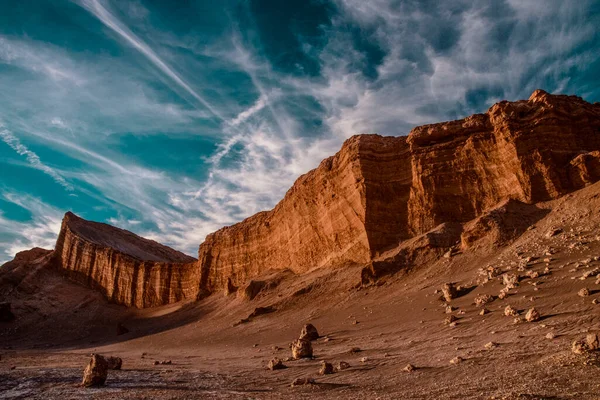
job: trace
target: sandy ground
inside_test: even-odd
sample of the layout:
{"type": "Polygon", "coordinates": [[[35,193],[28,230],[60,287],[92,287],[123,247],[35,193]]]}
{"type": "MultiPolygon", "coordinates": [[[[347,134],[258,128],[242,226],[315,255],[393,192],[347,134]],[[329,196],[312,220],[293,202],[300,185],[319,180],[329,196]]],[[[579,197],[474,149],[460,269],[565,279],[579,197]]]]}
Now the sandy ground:
{"type": "Polygon", "coordinates": [[[600,357],[594,353],[584,356],[571,353],[571,343],[591,332],[600,334],[600,306],[592,301],[600,298],[600,287],[594,276],[580,280],[584,272],[600,266],[600,216],[598,212],[600,186],[595,185],[576,194],[541,206],[553,210],[512,244],[499,250],[489,247],[470,250],[386,279],[378,286],[356,288],[361,276],[358,265],[294,276],[288,273],[278,287],[250,301],[218,293],[198,303],[178,304],[154,309],[134,310],[109,304],[88,289],[80,287],[51,272],[42,271],[43,279],[27,293],[12,293],[10,298],[18,318],[15,322],[0,324],[0,398],[121,399],[161,398],[294,399],[332,398],[365,399],[600,399],[600,357]],[[106,387],[89,389],[78,386],[91,352],[122,357],[123,370],[109,372],[106,387]],[[289,368],[272,372],[266,368],[270,359],[291,357],[289,345],[308,321],[314,324],[322,336],[313,343],[315,359],[283,362],[289,368]],[[520,284],[503,299],[496,299],[486,306],[490,313],[481,316],[474,297],[485,293],[497,296],[504,287],[500,276],[483,284],[478,269],[490,265],[521,276],[520,284]],[[473,290],[451,301],[457,321],[452,327],[443,322],[449,315],[438,291],[445,282],[456,282],[473,290]],[[317,374],[323,360],[333,363],[347,361],[351,368],[324,376],[317,374]],[[274,306],[275,311],[238,324],[258,306],[274,306]],[[543,315],[538,322],[526,322],[523,316],[532,305],[543,315]],[[316,384],[291,387],[292,380],[304,377],[314,377],[316,384]],[[520,322],[503,314],[508,304],[520,311],[520,322]],[[125,335],[115,334],[118,321],[131,331],[125,335]],[[592,295],[581,298],[577,292],[585,286],[592,295]],[[546,233],[559,226],[563,231],[549,238],[546,233]],[[412,372],[402,371],[408,362],[418,368],[412,372]],[[529,279],[526,271],[537,271],[541,276],[529,279]],[[154,365],[154,361],[170,360],[172,365],[154,365]],[[454,357],[462,357],[462,363],[450,364],[454,357]],[[491,341],[496,345],[489,350],[484,346],[491,341]],[[353,347],[361,348],[361,352],[349,353],[353,347]]]}

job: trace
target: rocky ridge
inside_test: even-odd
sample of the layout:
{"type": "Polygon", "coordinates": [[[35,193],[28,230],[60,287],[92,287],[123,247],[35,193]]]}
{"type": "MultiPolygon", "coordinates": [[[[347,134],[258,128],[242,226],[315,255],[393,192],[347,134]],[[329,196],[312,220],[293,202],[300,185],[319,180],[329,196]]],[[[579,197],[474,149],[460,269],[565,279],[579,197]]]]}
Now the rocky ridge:
{"type": "Polygon", "coordinates": [[[162,305],[200,297],[226,288],[230,294],[254,278],[281,271],[302,274],[318,268],[362,266],[362,284],[374,283],[382,276],[426,263],[485,242],[489,246],[506,244],[520,235],[544,213],[534,203],[558,198],[600,179],[600,105],[588,103],[576,96],[552,95],[537,89],[528,100],[496,103],[486,112],[460,120],[416,127],[405,137],[385,137],[377,135],[356,135],[347,140],[337,154],[321,162],[319,167],[300,177],[273,210],[259,213],[239,223],[211,233],[199,247],[198,260],[129,232],[103,224],[86,221],[70,213],[66,213],[51,262],[74,280],[100,290],[111,302],[142,308],[162,305]]]}

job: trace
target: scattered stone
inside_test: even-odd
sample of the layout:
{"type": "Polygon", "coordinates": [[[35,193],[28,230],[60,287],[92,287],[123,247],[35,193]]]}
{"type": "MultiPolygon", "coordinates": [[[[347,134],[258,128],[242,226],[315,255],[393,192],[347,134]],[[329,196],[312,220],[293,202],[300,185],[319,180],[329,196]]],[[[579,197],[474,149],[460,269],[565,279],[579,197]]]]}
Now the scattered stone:
{"type": "Polygon", "coordinates": [[[484,345],[485,349],[490,350],[496,348],[498,346],[497,343],[493,342],[489,342],[484,345]]]}
{"type": "Polygon", "coordinates": [[[579,290],[578,295],[581,297],[586,297],[590,295],[590,293],[589,289],[585,288],[581,288],[583,289],[579,290]]]}
{"type": "Polygon", "coordinates": [[[537,271],[529,270],[526,274],[529,278],[534,279],[539,277],[539,273],[537,271]]]}
{"type": "Polygon", "coordinates": [[[465,360],[462,357],[458,356],[450,360],[450,364],[455,364],[453,365],[459,364],[463,361],[465,360]]]}
{"type": "Polygon", "coordinates": [[[292,356],[294,359],[309,358],[313,357],[313,350],[310,340],[298,339],[292,343],[292,356]]]}
{"type": "Polygon", "coordinates": [[[107,363],[107,368],[111,370],[120,370],[122,367],[122,358],[110,356],[105,358],[107,363]]]}
{"type": "Polygon", "coordinates": [[[518,310],[509,305],[508,304],[504,310],[504,315],[507,316],[518,316],[519,314],[518,310]]]}
{"type": "Polygon", "coordinates": [[[540,318],[541,317],[539,312],[533,307],[526,312],[526,314],[525,318],[527,322],[531,322],[538,321],[540,318]]]}
{"type": "Polygon", "coordinates": [[[487,294],[481,294],[475,297],[475,304],[477,307],[481,307],[493,301],[494,300],[494,296],[487,294]]]}
{"type": "Polygon", "coordinates": [[[499,299],[505,299],[508,295],[508,290],[509,289],[505,288],[501,290],[498,296],[499,299]]]}
{"type": "Polygon", "coordinates": [[[269,360],[268,366],[269,370],[279,370],[287,368],[288,367],[284,365],[282,360],[277,358],[276,358],[269,360]]]}
{"type": "Polygon", "coordinates": [[[15,319],[15,315],[12,313],[11,308],[11,303],[7,302],[4,302],[0,303],[0,322],[9,322],[15,319]]]}
{"type": "Polygon", "coordinates": [[[450,315],[444,319],[444,324],[449,325],[453,323],[459,319],[453,315],[450,315]]]}
{"type": "Polygon", "coordinates": [[[488,314],[490,311],[486,308],[484,307],[479,313],[479,315],[483,316],[484,315],[488,314]]]}
{"type": "Polygon", "coordinates": [[[368,357],[362,357],[360,361],[363,363],[366,363],[368,361],[368,357]]]}
{"type": "Polygon", "coordinates": [[[171,365],[172,363],[172,361],[171,360],[161,361],[155,360],[154,363],[154,365],[171,365]]]}
{"type": "Polygon", "coordinates": [[[519,285],[518,284],[519,279],[518,275],[510,273],[505,273],[503,276],[503,282],[504,286],[508,289],[512,289],[519,285]]]}
{"type": "Polygon", "coordinates": [[[339,371],[347,369],[351,366],[350,365],[349,363],[344,361],[340,361],[337,366],[337,370],[339,371]]]}
{"type": "Polygon", "coordinates": [[[545,338],[551,340],[555,338],[556,337],[554,333],[552,332],[550,332],[546,334],[545,338]]]}
{"type": "Polygon", "coordinates": [[[306,378],[297,378],[292,382],[291,387],[299,386],[304,385],[310,385],[315,384],[315,380],[314,379],[309,377],[304,377],[306,378]]]}
{"type": "Polygon", "coordinates": [[[447,306],[446,307],[445,312],[448,314],[452,313],[456,308],[449,305],[447,306]]]}
{"type": "Polygon", "coordinates": [[[453,283],[445,283],[441,288],[444,299],[448,302],[449,302],[457,296],[458,292],[456,288],[453,283]]]}
{"type": "Polygon", "coordinates": [[[599,339],[597,334],[588,334],[586,337],[586,344],[588,349],[591,350],[598,350],[600,347],[599,339]]]}
{"type": "Polygon", "coordinates": [[[324,361],[321,362],[321,367],[319,371],[320,376],[321,375],[325,375],[332,374],[334,373],[334,368],[332,364],[328,362],[324,361]]]}
{"type": "Polygon", "coordinates": [[[417,368],[413,365],[409,363],[403,369],[403,371],[408,372],[412,372],[416,370],[417,368]]]}
{"type": "Polygon", "coordinates": [[[84,371],[82,383],[82,386],[89,387],[96,386],[100,386],[104,385],[107,377],[108,365],[105,359],[101,356],[96,354],[92,354],[90,361],[84,371]]]}
{"type": "Polygon", "coordinates": [[[319,334],[317,330],[311,323],[304,325],[304,327],[303,327],[299,338],[302,340],[307,340],[311,341],[316,340],[319,338],[319,334]]]}
{"type": "Polygon", "coordinates": [[[600,304],[600,300],[596,298],[592,300],[592,304],[596,304],[594,305],[600,304]]]}

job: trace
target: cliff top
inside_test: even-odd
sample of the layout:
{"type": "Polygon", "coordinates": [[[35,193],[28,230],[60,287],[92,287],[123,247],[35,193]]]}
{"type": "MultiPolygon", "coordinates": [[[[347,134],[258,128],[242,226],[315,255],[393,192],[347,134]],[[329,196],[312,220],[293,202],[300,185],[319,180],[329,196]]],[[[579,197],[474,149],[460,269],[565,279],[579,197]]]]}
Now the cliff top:
{"type": "Polygon", "coordinates": [[[155,241],[143,238],[129,231],[118,228],[107,224],[85,220],[71,212],[67,212],[63,219],[63,231],[66,225],[75,235],[84,240],[103,247],[107,247],[137,259],[144,261],[151,261],[181,263],[186,263],[195,262],[196,259],[183,253],[161,244],[155,241]]]}

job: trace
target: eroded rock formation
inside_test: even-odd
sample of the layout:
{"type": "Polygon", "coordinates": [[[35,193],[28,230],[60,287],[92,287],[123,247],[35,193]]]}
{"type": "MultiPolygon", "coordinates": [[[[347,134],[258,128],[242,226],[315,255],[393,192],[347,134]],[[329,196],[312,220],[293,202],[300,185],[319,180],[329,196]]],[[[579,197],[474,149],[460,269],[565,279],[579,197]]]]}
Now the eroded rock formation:
{"type": "Polygon", "coordinates": [[[148,307],[166,304],[182,300],[195,298],[198,293],[199,274],[195,264],[195,259],[156,242],[142,238],[130,232],[101,223],[87,221],[67,212],[63,220],[53,257],[53,263],[66,271],[69,277],[74,280],[99,290],[112,302],[129,306],[148,307]]]}
{"type": "Polygon", "coordinates": [[[298,179],[280,203],[272,211],[260,213],[242,222],[210,234],[199,249],[199,266],[202,271],[202,286],[210,290],[224,286],[228,279],[237,285],[270,269],[288,268],[296,273],[328,265],[361,264],[369,265],[363,272],[363,279],[369,280],[382,273],[438,257],[455,242],[467,247],[490,231],[499,236],[492,241],[503,242],[522,232],[522,226],[513,226],[504,216],[522,211],[528,219],[534,212],[518,205],[553,199],[600,179],[600,105],[588,103],[576,96],[552,95],[537,89],[528,100],[497,103],[484,114],[478,114],[459,120],[414,128],[407,137],[383,137],[376,135],[359,135],[348,139],[338,154],[323,161],[319,167],[298,179]],[[461,237],[461,227],[454,224],[467,222],[478,218],[461,237]],[[504,228],[510,230],[508,236],[501,232],[504,228]],[[513,202],[498,206],[511,198],[513,202]]]}
{"type": "MultiPolygon", "coordinates": [[[[316,268],[353,265],[363,266],[362,282],[369,283],[388,273],[433,261],[459,248],[466,249],[476,245],[502,245],[516,238],[544,212],[531,204],[556,198],[600,180],[600,105],[588,103],[575,96],[551,95],[538,89],[528,100],[497,103],[484,114],[478,114],[459,120],[414,128],[407,137],[384,137],[377,135],[358,135],[347,140],[337,154],[321,162],[318,168],[300,177],[273,210],[259,213],[239,223],[210,234],[200,246],[197,260],[157,243],[104,224],[89,222],[66,213],[53,256],[42,250],[20,255],[16,259],[52,257],[53,264],[65,270],[75,280],[98,289],[111,301],[129,306],[146,307],[162,305],[217,291],[236,292],[250,300],[280,281],[282,274],[303,273],[316,268]]],[[[15,260],[13,269],[23,261],[15,260]]]]}

